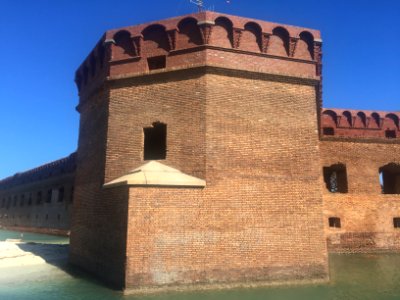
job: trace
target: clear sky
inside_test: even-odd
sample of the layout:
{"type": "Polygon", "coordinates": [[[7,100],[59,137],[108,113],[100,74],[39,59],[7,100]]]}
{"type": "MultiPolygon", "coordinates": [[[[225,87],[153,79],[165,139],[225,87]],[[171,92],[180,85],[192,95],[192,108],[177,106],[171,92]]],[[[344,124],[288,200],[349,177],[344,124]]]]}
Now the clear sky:
{"type": "MultiPolygon", "coordinates": [[[[186,0],[112,0],[0,0],[0,35],[1,39],[0,58],[1,143],[0,152],[0,179],[68,155],[77,149],[79,115],[74,109],[78,102],[77,90],[74,84],[74,72],[106,30],[191,13],[197,9],[186,0]]],[[[275,22],[313,28],[321,30],[323,39],[324,107],[400,111],[400,0],[231,0],[229,5],[226,0],[205,0],[206,7],[222,12],[275,22]]]]}

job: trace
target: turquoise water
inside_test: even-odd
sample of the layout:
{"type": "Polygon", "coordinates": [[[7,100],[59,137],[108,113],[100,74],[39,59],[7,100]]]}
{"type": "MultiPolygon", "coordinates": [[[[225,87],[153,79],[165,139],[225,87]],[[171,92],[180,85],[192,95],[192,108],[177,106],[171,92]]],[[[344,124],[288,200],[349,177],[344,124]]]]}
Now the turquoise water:
{"type": "MultiPolygon", "coordinates": [[[[65,263],[60,266],[47,265],[4,270],[6,272],[0,278],[0,299],[44,299],[92,299],[161,300],[271,300],[310,300],[314,299],[339,300],[355,299],[366,300],[400,300],[400,254],[355,254],[353,255],[330,255],[331,280],[329,284],[248,289],[239,289],[223,291],[216,291],[181,293],[171,293],[147,296],[124,296],[119,292],[104,287],[98,282],[90,278],[83,273],[72,269],[65,263]]],[[[5,233],[0,231],[0,241],[5,233]]],[[[46,237],[51,241],[51,237],[46,237]]]]}
{"type": "Polygon", "coordinates": [[[22,232],[11,231],[5,230],[0,229],[0,241],[4,241],[7,239],[20,239],[24,242],[52,243],[63,244],[69,243],[69,239],[68,237],[56,236],[41,234],[22,232]]]}

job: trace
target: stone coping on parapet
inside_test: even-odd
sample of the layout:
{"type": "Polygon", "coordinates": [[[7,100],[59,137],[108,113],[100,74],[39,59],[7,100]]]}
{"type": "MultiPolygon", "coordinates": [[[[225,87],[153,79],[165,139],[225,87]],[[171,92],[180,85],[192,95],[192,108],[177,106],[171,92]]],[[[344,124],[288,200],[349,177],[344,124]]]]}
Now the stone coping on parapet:
{"type": "Polygon", "coordinates": [[[51,179],[55,177],[60,177],[64,175],[74,173],[76,169],[76,151],[70,155],[61,159],[51,162],[30,170],[24,172],[18,173],[12,176],[6,178],[0,181],[0,191],[5,189],[9,189],[16,186],[24,185],[40,181],[51,179]]]}
{"type": "Polygon", "coordinates": [[[362,141],[384,143],[398,143],[400,140],[400,112],[377,111],[367,110],[342,109],[332,108],[324,108],[321,112],[321,138],[324,140],[337,140],[362,141]]]}
{"type": "Polygon", "coordinates": [[[238,68],[248,67],[256,71],[263,68],[278,69],[282,72],[296,76],[293,71],[302,74],[321,76],[322,42],[319,31],[295,26],[285,25],[213,12],[206,11],[198,13],[107,31],[94,49],[83,62],[76,72],[76,81],[80,95],[84,95],[95,86],[101,85],[106,77],[131,73],[141,73],[158,69],[169,69],[180,66],[188,66],[201,63],[221,63],[227,67],[238,68]],[[295,63],[305,65],[303,68],[295,63]]]}

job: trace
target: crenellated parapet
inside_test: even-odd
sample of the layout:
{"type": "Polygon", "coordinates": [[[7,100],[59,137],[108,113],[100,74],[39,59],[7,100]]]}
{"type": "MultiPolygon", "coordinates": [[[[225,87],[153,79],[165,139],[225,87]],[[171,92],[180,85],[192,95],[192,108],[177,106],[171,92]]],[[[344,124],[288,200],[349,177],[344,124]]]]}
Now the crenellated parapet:
{"type": "Polygon", "coordinates": [[[394,139],[400,139],[400,123],[399,125],[400,116],[399,112],[367,111],[350,110],[342,109],[323,109],[321,117],[321,131],[322,137],[360,138],[371,138],[394,139]]]}
{"type": "Polygon", "coordinates": [[[82,98],[107,79],[111,80],[165,70],[187,69],[191,67],[208,66],[214,66],[249,71],[274,74],[319,80],[321,75],[322,43],[319,31],[297,27],[279,24],[205,11],[198,13],[160,21],[108,31],[76,72],[76,82],[82,98]]]}

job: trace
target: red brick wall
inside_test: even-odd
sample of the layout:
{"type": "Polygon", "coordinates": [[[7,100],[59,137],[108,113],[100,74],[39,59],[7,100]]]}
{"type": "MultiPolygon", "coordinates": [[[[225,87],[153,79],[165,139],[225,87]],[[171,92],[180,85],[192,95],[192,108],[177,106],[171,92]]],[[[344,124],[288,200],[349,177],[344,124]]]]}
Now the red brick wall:
{"type": "MultiPolygon", "coordinates": [[[[327,270],[327,257],[323,231],[321,181],[314,86],[264,80],[259,76],[250,79],[239,73],[219,72],[214,70],[197,81],[206,85],[205,135],[205,145],[198,147],[206,151],[205,178],[207,182],[206,189],[130,188],[127,255],[127,287],[152,286],[171,284],[180,284],[286,280],[318,278],[325,278],[327,270]]],[[[154,88],[148,84],[148,92],[158,104],[160,111],[166,111],[171,102],[153,92],[154,88]]],[[[131,88],[132,95],[140,91],[142,103],[148,103],[144,86],[131,88]]],[[[169,145],[180,144],[187,139],[182,135],[172,135],[168,140],[169,145]]],[[[175,159],[183,158],[182,153],[178,151],[164,163],[170,164],[175,159]]],[[[187,91],[191,91],[191,80],[179,82],[181,86],[188,86],[187,91]]],[[[142,145],[136,143],[134,148],[139,153],[142,145]]],[[[183,127],[178,119],[175,126],[183,127]]],[[[178,130],[170,126],[171,131],[178,130]]]]}
{"type": "Polygon", "coordinates": [[[116,287],[123,288],[125,256],[127,190],[103,190],[105,162],[105,155],[107,138],[108,114],[108,92],[100,91],[87,101],[80,109],[81,116],[78,155],[78,166],[76,174],[75,191],[75,198],[70,241],[70,262],[80,266],[104,279],[116,287]]]}
{"type": "Polygon", "coordinates": [[[348,181],[348,194],[331,193],[324,187],[324,220],[329,249],[333,251],[349,251],[394,250],[398,251],[400,247],[399,239],[400,231],[393,226],[393,217],[400,217],[400,195],[381,194],[379,175],[379,168],[388,164],[400,162],[399,154],[400,144],[386,144],[377,142],[347,141],[321,141],[321,148],[322,166],[329,166],[333,164],[342,163],[346,165],[348,181]],[[328,217],[339,217],[341,221],[341,228],[329,228],[328,223],[328,217]]]}
{"type": "MultiPolygon", "coordinates": [[[[177,284],[314,279],[327,277],[327,255],[322,216],[322,199],[317,116],[320,56],[312,61],[310,51],[320,55],[319,32],[310,30],[315,39],[307,50],[300,41],[296,59],[296,43],[305,29],[285,25],[288,32],[281,45],[270,36],[278,25],[230,16],[221,19],[219,13],[207,13],[191,16],[200,21],[216,21],[215,27],[208,22],[194,26],[195,20],[187,28],[180,23],[183,17],[159,22],[162,26],[152,27],[147,24],[106,32],[108,62],[102,73],[108,72],[109,77],[84,76],[97,63],[92,53],[77,72],[81,95],[80,104],[81,120],[76,191],[76,205],[71,241],[71,260],[119,286],[136,287],[177,284]],[[101,186],[143,164],[143,128],[151,126],[155,122],[167,123],[167,156],[164,163],[191,175],[206,179],[208,187],[201,189],[114,188],[106,191],[101,186]],[[147,57],[166,54],[166,69],[149,71],[147,57]],[[269,49],[278,49],[280,54],[276,56],[269,49]],[[117,44],[111,45],[109,39],[114,39],[117,44]],[[125,254],[127,259],[124,273],[125,254]]],[[[102,50],[99,45],[94,52],[102,50]]]]}
{"type": "Polygon", "coordinates": [[[205,79],[203,75],[204,71],[184,71],[130,79],[113,83],[111,87],[110,100],[105,182],[111,181],[144,163],[143,146],[144,135],[143,128],[152,126],[154,122],[161,122],[167,124],[167,157],[165,163],[184,172],[201,178],[205,177],[205,79]]]}

